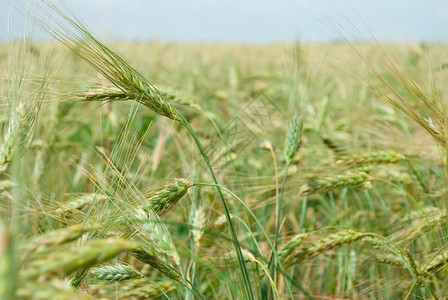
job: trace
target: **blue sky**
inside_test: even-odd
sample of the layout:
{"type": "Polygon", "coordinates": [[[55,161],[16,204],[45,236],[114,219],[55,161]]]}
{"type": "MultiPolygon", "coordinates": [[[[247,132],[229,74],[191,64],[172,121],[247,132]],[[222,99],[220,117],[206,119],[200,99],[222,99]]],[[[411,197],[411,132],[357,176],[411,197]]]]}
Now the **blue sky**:
{"type": "MultiPolygon", "coordinates": [[[[353,33],[355,27],[361,31],[361,36],[368,36],[369,30],[380,39],[388,38],[400,41],[448,41],[448,0],[283,0],[99,0],[64,0],[89,27],[102,37],[113,39],[140,40],[156,39],[166,41],[266,43],[280,41],[325,41],[338,39],[341,33],[350,40],[357,35],[353,33]]],[[[0,0],[0,40],[6,40],[8,35],[8,22],[9,0],[0,0]]],[[[15,15],[12,21],[16,28],[22,20],[15,15]]]]}

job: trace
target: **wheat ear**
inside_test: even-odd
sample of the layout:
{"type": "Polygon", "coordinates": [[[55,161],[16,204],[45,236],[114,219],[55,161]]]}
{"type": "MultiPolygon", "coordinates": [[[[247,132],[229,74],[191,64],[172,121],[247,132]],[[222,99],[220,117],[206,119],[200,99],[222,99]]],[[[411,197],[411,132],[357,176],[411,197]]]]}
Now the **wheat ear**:
{"type": "Polygon", "coordinates": [[[85,233],[92,230],[98,229],[100,227],[94,226],[89,227],[80,225],[74,225],[69,227],[57,230],[53,230],[40,236],[36,237],[29,241],[23,246],[22,261],[27,261],[31,257],[42,253],[43,252],[47,252],[56,247],[78,239],[85,233]]]}
{"type": "Polygon", "coordinates": [[[389,151],[384,151],[364,153],[358,155],[342,156],[336,163],[339,165],[352,165],[356,166],[370,164],[393,164],[405,159],[405,156],[391,150],[389,151]]]}
{"type": "Polygon", "coordinates": [[[122,264],[117,264],[113,265],[106,265],[93,268],[89,272],[94,275],[96,279],[111,282],[119,282],[133,278],[137,277],[142,276],[139,272],[132,267],[128,265],[122,264]]]}
{"type": "Polygon", "coordinates": [[[67,275],[79,270],[87,269],[95,265],[109,260],[115,257],[120,253],[135,250],[138,246],[134,243],[120,239],[107,239],[103,240],[93,240],[78,248],[54,253],[45,259],[33,261],[30,264],[28,269],[24,273],[24,277],[32,279],[44,275],[50,276],[59,274],[62,275],[67,275]]]}
{"type": "MultiPolygon", "coordinates": [[[[150,208],[157,214],[161,217],[163,216],[173,208],[183,196],[187,193],[189,188],[194,185],[187,180],[182,178],[172,178],[168,183],[154,189],[150,189],[143,193],[147,201],[150,208]]],[[[142,208],[145,209],[145,207],[142,208]]]]}
{"type": "Polygon", "coordinates": [[[367,173],[363,172],[359,172],[349,171],[344,174],[340,175],[331,176],[323,177],[315,177],[309,178],[307,183],[300,188],[300,193],[305,194],[310,194],[330,191],[330,190],[342,188],[347,187],[354,187],[359,186],[368,182],[372,180],[372,179],[367,173]]]}

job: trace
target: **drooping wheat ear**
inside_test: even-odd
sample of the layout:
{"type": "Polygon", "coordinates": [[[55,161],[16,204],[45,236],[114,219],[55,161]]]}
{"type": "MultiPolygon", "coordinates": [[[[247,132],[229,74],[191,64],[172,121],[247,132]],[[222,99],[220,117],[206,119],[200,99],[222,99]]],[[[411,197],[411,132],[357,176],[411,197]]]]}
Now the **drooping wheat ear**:
{"type": "Polygon", "coordinates": [[[299,234],[295,236],[292,239],[284,245],[282,245],[278,251],[278,255],[281,261],[286,261],[287,257],[291,255],[295,250],[299,248],[304,240],[308,235],[309,234],[299,234]]]}
{"type": "Polygon", "coordinates": [[[141,274],[131,266],[123,264],[116,264],[114,265],[107,265],[96,267],[90,270],[90,273],[94,275],[98,280],[102,280],[110,282],[118,282],[122,281],[141,276],[141,274]]]}
{"type": "MultiPolygon", "coordinates": [[[[130,97],[129,94],[116,87],[110,87],[105,86],[97,88],[90,89],[85,92],[76,93],[73,98],[76,100],[89,102],[96,101],[118,101],[137,100],[130,97]]],[[[163,97],[170,102],[175,103],[193,108],[202,111],[202,109],[195,99],[191,97],[187,96],[183,94],[178,91],[165,87],[158,87],[157,88],[163,97]]]]}
{"type": "Polygon", "coordinates": [[[67,300],[91,300],[95,299],[75,289],[62,280],[55,278],[51,278],[50,280],[46,280],[44,283],[39,281],[30,279],[20,280],[18,288],[14,299],[22,300],[37,299],[35,300],[42,299],[67,300]]]}
{"type": "Polygon", "coordinates": [[[67,275],[77,271],[89,268],[99,263],[105,262],[115,257],[120,253],[134,250],[139,246],[135,243],[120,239],[105,239],[103,240],[92,240],[80,247],[59,252],[54,253],[45,259],[32,261],[24,272],[24,277],[32,279],[44,275],[67,275]]]}
{"type": "Polygon", "coordinates": [[[394,255],[387,253],[379,253],[374,255],[374,258],[377,262],[394,266],[401,267],[405,267],[403,261],[398,257],[394,255]]]}
{"type": "Polygon", "coordinates": [[[313,241],[308,241],[299,244],[299,248],[291,251],[288,247],[284,250],[289,254],[284,262],[286,265],[314,257],[320,254],[339,247],[348,244],[358,241],[363,238],[364,234],[360,232],[351,229],[347,229],[329,235],[326,237],[313,241]]]}
{"type": "Polygon", "coordinates": [[[356,172],[350,171],[342,175],[338,175],[325,177],[321,177],[317,178],[315,177],[308,179],[308,183],[304,185],[300,188],[300,193],[306,194],[310,194],[322,192],[326,192],[331,190],[346,187],[354,187],[359,186],[368,182],[373,179],[367,173],[363,172],[356,172]]]}
{"type": "Polygon", "coordinates": [[[288,136],[286,140],[285,147],[285,157],[288,165],[296,153],[297,150],[300,144],[303,130],[303,120],[296,114],[295,114],[291,122],[289,131],[288,136]]]}
{"type": "Polygon", "coordinates": [[[98,229],[100,227],[90,226],[83,226],[79,225],[80,224],[57,230],[54,230],[32,239],[23,246],[22,261],[26,261],[32,256],[34,256],[43,252],[48,252],[55,247],[71,242],[78,239],[85,233],[92,230],[98,229]]]}
{"type": "Polygon", "coordinates": [[[416,280],[420,280],[421,276],[416,262],[409,253],[401,248],[385,237],[369,232],[364,233],[350,229],[345,229],[318,239],[311,239],[312,234],[304,234],[296,236],[289,242],[280,248],[280,254],[285,266],[289,266],[307,259],[312,258],[327,251],[341,247],[341,246],[362,240],[372,245],[384,253],[393,256],[383,256],[383,262],[405,267],[416,280]]]}
{"type": "Polygon", "coordinates": [[[13,294],[14,294],[15,284],[14,263],[13,246],[11,237],[10,233],[5,226],[2,220],[0,218],[0,299],[6,299],[4,300],[14,299],[13,294]]]}
{"type": "MultiPolygon", "coordinates": [[[[121,60],[122,76],[116,83],[112,81],[115,84],[128,95],[129,99],[133,99],[150,109],[159,114],[174,120],[177,120],[177,111],[164,97],[161,92],[154,87],[142,76],[121,60]]],[[[111,53],[114,53],[110,50],[111,53]]]]}
{"type": "Polygon", "coordinates": [[[372,233],[364,233],[363,241],[367,242],[376,249],[381,251],[382,253],[375,256],[376,259],[380,262],[402,267],[408,270],[409,274],[417,281],[415,282],[421,282],[422,278],[422,274],[416,260],[412,256],[410,253],[388,238],[372,233]]]}
{"type": "Polygon", "coordinates": [[[411,211],[410,216],[402,220],[407,223],[412,220],[411,224],[406,224],[406,227],[396,234],[400,236],[402,241],[404,240],[407,241],[414,239],[420,236],[429,228],[435,228],[442,225],[446,223],[446,210],[433,207],[427,207],[417,210],[411,211]]]}
{"type": "Polygon", "coordinates": [[[386,238],[381,237],[374,235],[366,234],[363,240],[374,246],[377,249],[386,253],[392,254],[402,262],[402,264],[416,280],[420,281],[421,275],[418,267],[416,262],[409,252],[403,250],[386,238]]]}
{"type": "Polygon", "coordinates": [[[365,153],[357,155],[343,156],[336,163],[339,165],[352,165],[356,166],[368,164],[383,164],[396,163],[406,158],[402,155],[391,150],[389,151],[384,151],[365,153]]]}
{"type": "Polygon", "coordinates": [[[177,270],[175,270],[171,264],[167,260],[160,257],[154,252],[153,251],[141,248],[132,251],[129,253],[141,261],[151,266],[167,276],[172,279],[180,283],[184,284],[182,277],[177,270]]]}
{"type": "Polygon", "coordinates": [[[77,210],[83,209],[84,207],[89,206],[95,203],[106,200],[107,198],[106,196],[99,194],[94,193],[92,194],[87,194],[74,199],[75,200],[68,201],[70,202],[60,204],[60,207],[55,210],[54,210],[53,214],[57,216],[64,216],[68,214],[73,213],[77,210]]]}
{"type": "MultiPolygon", "coordinates": [[[[187,193],[189,188],[194,185],[187,180],[182,178],[172,178],[168,183],[154,189],[150,189],[143,193],[148,203],[149,208],[153,210],[157,214],[162,217],[174,207],[183,196],[187,193]]],[[[144,206],[143,209],[147,209],[144,206]]]]}
{"type": "MultiPolygon", "coordinates": [[[[126,99],[137,101],[155,112],[170,119],[177,120],[177,113],[175,109],[153,85],[143,76],[128,64],[118,55],[106,46],[97,38],[90,33],[79,19],[72,13],[67,14],[49,1],[45,0],[40,4],[35,7],[39,12],[38,16],[34,15],[29,15],[30,19],[41,26],[46,30],[55,38],[70,49],[93,67],[126,95],[126,99]],[[52,13],[56,11],[56,15],[52,13]]],[[[126,100],[120,96],[120,100],[126,100]]]]}

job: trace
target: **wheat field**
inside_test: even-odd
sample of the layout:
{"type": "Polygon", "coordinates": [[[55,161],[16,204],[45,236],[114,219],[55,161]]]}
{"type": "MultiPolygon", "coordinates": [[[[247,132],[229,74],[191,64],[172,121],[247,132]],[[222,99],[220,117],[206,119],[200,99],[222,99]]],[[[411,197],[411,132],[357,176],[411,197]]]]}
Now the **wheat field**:
{"type": "Polygon", "coordinates": [[[162,43],[158,42],[112,43],[91,32],[70,12],[43,1],[26,19],[55,40],[40,43],[30,37],[0,45],[1,144],[0,169],[0,299],[442,299],[447,298],[447,213],[446,82],[448,78],[448,53],[445,44],[393,44],[373,40],[363,42],[273,44],[261,45],[162,43]]]}

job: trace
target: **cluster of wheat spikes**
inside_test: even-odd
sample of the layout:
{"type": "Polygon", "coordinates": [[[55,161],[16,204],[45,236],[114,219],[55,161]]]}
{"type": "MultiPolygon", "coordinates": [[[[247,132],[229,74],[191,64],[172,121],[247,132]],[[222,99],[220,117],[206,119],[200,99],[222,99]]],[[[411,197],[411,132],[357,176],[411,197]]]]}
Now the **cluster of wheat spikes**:
{"type": "MultiPolygon", "coordinates": [[[[274,95],[283,95],[286,88],[289,100],[302,103],[294,111],[289,124],[273,125],[262,134],[265,143],[239,155],[233,145],[222,145],[212,166],[210,151],[202,143],[211,137],[203,130],[211,126],[218,140],[210,139],[212,146],[219,147],[228,133],[219,131],[219,121],[209,103],[176,90],[155,85],[89,31],[64,3],[43,0],[31,3],[25,12],[26,18],[44,30],[70,50],[71,70],[78,70],[84,61],[104,78],[101,82],[73,88],[67,81],[78,82],[84,74],[47,75],[58,69],[45,64],[39,51],[51,53],[56,50],[23,42],[11,43],[9,62],[17,61],[17,66],[8,68],[7,88],[0,85],[3,106],[1,123],[0,182],[0,299],[307,299],[331,297],[390,299],[399,298],[443,298],[448,292],[445,284],[448,264],[446,233],[447,210],[440,205],[446,199],[446,183],[439,162],[426,163],[414,148],[403,146],[377,128],[371,132],[366,127],[367,118],[360,117],[361,128],[351,127],[340,106],[332,112],[332,95],[346,95],[345,82],[332,82],[337,75],[317,74],[318,65],[304,56],[301,45],[294,45],[292,53],[294,70],[283,78],[279,73],[244,76],[236,66],[229,66],[225,92],[211,85],[208,78],[191,69],[179,69],[190,86],[200,89],[202,96],[238,102],[241,95],[258,95],[268,81],[274,88],[274,95]],[[76,108],[100,111],[100,127],[73,116],[76,108]],[[213,169],[227,158],[231,164],[218,173],[213,169]],[[43,109],[45,118],[40,127],[37,119],[43,109]],[[152,130],[158,130],[158,138],[151,136],[152,130]],[[309,63],[311,70],[298,70],[309,63]],[[94,146],[84,145],[91,140],[94,146]]],[[[376,68],[358,51],[370,69],[369,86],[421,125],[440,147],[446,147],[444,106],[435,87],[428,89],[405,69],[392,53],[387,53],[391,66],[385,70],[376,68]],[[402,86],[391,83],[396,78],[402,86]]],[[[409,134],[421,133],[390,111],[387,125],[406,129],[409,134]]],[[[360,89],[357,95],[370,105],[372,95],[360,89]]]]}
{"type": "Polygon", "coordinates": [[[46,29],[52,35],[83,59],[99,72],[120,90],[125,95],[113,92],[106,97],[102,90],[98,96],[90,94],[83,100],[96,100],[100,99],[121,100],[132,100],[137,101],[158,114],[179,122],[188,130],[202,155],[216,185],[217,191],[220,197],[227,217],[235,248],[240,265],[246,289],[246,293],[249,298],[253,297],[249,277],[243,259],[241,250],[236,233],[229,215],[227,205],[214,172],[207,156],[198,138],[186,119],[180,114],[168,100],[169,99],[158,90],[144,77],[140,73],[130,66],[119,56],[107,47],[90,33],[74,15],[70,13],[66,14],[56,6],[45,0],[43,6],[36,7],[41,14],[36,17],[35,21],[46,29]]]}

